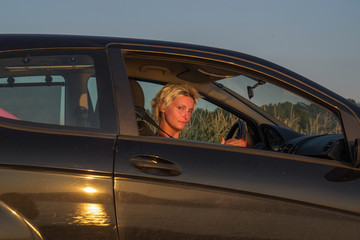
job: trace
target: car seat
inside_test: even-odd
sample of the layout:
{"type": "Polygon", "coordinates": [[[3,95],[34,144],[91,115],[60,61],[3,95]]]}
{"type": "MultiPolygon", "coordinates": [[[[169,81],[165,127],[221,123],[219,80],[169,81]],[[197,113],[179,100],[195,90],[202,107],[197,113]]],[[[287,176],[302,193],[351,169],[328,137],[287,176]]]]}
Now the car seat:
{"type": "MultiPolygon", "coordinates": [[[[134,104],[134,109],[140,109],[145,112],[144,105],[145,100],[144,99],[144,94],[142,89],[140,85],[137,81],[133,80],[130,80],[130,84],[132,91],[133,98],[134,104]]],[[[137,123],[138,123],[139,135],[144,136],[152,136],[156,135],[154,133],[146,122],[141,119],[138,118],[137,123]]]]}

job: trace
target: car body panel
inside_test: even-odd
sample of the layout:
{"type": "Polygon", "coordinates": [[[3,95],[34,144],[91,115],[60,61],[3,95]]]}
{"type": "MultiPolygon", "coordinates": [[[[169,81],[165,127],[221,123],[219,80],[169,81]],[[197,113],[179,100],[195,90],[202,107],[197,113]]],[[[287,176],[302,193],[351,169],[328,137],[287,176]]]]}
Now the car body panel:
{"type": "Polygon", "coordinates": [[[246,149],[236,149],[226,146],[214,150],[210,144],[202,143],[173,143],[160,140],[149,142],[133,138],[118,141],[118,153],[115,164],[115,194],[119,232],[124,239],[131,239],[135,234],[144,237],[150,235],[165,238],[246,239],[254,238],[259,239],[268,238],[272,239],[335,238],[346,236],[350,239],[356,239],[359,233],[357,227],[360,210],[357,203],[360,199],[360,195],[353,191],[359,180],[340,183],[326,176],[336,168],[331,165],[292,160],[278,154],[271,158],[258,149],[258,154],[246,149]],[[152,155],[174,162],[182,168],[182,174],[178,176],[156,176],[139,171],[130,164],[131,158],[139,155],[152,155]],[[307,233],[298,235],[293,234],[298,231],[307,233]]]}
{"type": "Polygon", "coordinates": [[[2,162],[0,166],[0,177],[2,184],[0,195],[0,200],[27,217],[46,239],[64,239],[68,238],[85,239],[89,238],[98,239],[104,238],[111,239],[117,239],[117,234],[114,229],[115,221],[113,202],[112,160],[114,143],[113,139],[59,135],[55,134],[37,133],[22,131],[1,129],[1,139],[2,162]]]}

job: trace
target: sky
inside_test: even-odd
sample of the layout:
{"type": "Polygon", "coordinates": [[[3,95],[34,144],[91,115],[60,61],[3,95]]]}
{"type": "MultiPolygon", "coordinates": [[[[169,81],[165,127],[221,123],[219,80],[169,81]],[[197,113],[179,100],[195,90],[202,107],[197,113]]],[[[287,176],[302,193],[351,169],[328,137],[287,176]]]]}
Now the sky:
{"type": "Polygon", "coordinates": [[[257,56],[276,63],[310,79],[347,98],[351,98],[360,103],[360,0],[204,0],[79,0],[1,0],[0,17],[0,33],[20,33],[65,34],[127,37],[170,41],[197,44],[233,50],[257,56]]]}

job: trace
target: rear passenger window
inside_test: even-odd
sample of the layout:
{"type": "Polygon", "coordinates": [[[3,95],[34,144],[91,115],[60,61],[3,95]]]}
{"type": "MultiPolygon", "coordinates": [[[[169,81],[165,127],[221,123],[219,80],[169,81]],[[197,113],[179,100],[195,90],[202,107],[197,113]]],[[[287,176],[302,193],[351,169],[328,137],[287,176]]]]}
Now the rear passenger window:
{"type": "Polygon", "coordinates": [[[65,79],[61,76],[48,76],[52,81],[49,86],[45,84],[45,76],[24,76],[14,77],[0,78],[0,101],[3,112],[2,117],[6,117],[19,120],[34,122],[65,125],[64,113],[65,99],[64,92],[65,94],[65,79]]]}
{"type": "Polygon", "coordinates": [[[0,59],[0,117],[20,121],[36,123],[89,128],[101,128],[98,101],[98,96],[99,92],[95,70],[94,62],[91,56],[84,55],[59,55],[55,56],[44,56],[24,57],[0,59]]]}

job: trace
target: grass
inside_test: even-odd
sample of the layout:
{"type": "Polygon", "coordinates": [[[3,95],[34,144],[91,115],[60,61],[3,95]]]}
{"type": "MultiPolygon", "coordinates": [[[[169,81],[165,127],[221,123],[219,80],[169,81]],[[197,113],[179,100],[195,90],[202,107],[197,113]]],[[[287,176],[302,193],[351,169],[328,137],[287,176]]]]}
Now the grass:
{"type": "Polygon", "coordinates": [[[201,109],[197,109],[193,114],[190,121],[185,128],[180,134],[180,138],[211,142],[217,143],[221,143],[221,136],[225,137],[231,127],[239,119],[234,115],[229,113],[219,108],[218,108],[213,111],[210,111],[201,109]]]}
{"type": "Polygon", "coordinates": [[[279,104],[277,105],[272,105],[271,108],[263,106],[263,109],[274,117],[282,122],[288,127],[293,130],[306,135],[336,134],[341,134],[342,130],[339,122],[335,115],[319,107],[309,106],[304,111],[304,107],[300,108],[299,107],[295,108],[296,105],[292,104],[291,105],[289,113],[287,113],[281,109],[283,106],[279,104]],[[304,114],[305,111],[308,114],[304,114]]]}

